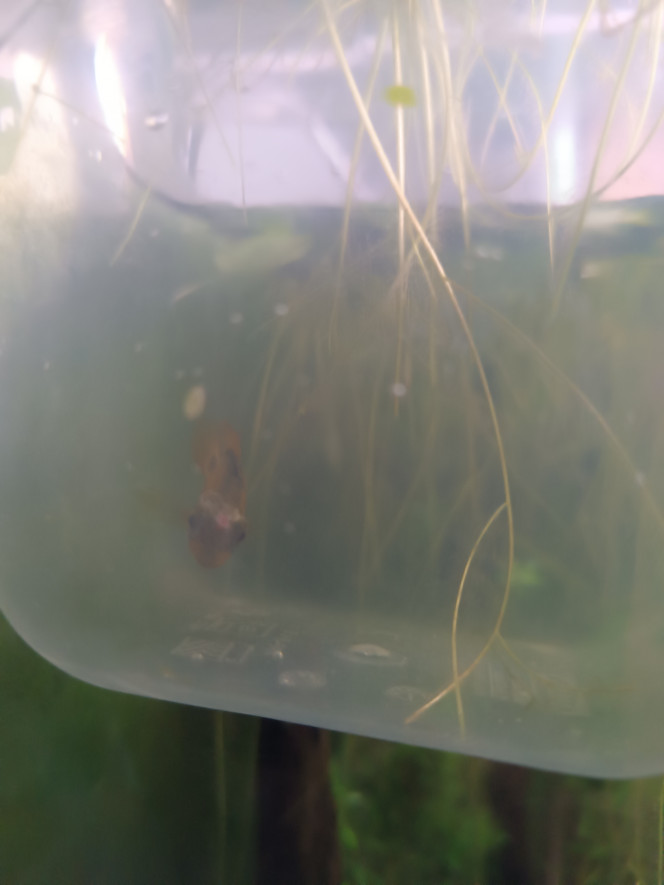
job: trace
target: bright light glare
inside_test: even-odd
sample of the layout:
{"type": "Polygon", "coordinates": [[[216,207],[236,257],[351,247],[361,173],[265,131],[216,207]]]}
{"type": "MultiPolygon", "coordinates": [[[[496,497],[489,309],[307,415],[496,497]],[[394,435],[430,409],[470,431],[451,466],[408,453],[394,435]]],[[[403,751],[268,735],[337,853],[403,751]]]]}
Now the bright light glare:
{"type": "Polygon", "coordinates": [[[94,62],[96,86],[106,124],[120,153],[126,158],[128,141],[127,136],[127,110],[122,83],[112,52],[108,45],[106,35],[101,35],[96,44],[94,62]]]}
{"type": "Polygon", "coordinates": [[[565,124],[555,135],[553,142],[553,198],[555,203],[565,203],[572,202],[576,197],[576,191],[578,172],[578,163],[575,132],[571,126],[565,124]]]}

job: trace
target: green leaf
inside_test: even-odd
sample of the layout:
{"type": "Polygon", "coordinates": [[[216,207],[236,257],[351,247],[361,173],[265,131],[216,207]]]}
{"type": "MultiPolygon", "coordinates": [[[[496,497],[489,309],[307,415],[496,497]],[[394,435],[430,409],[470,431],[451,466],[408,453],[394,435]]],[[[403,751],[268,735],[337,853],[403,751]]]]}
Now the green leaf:
{"type": "Polygon", "coordinates": [[[411,87],[400,84],[394,84],[386,89],[384,95],[387,102],[393,106],[415,107],[417,103],[416,95],[414,91],[411,87]]]}

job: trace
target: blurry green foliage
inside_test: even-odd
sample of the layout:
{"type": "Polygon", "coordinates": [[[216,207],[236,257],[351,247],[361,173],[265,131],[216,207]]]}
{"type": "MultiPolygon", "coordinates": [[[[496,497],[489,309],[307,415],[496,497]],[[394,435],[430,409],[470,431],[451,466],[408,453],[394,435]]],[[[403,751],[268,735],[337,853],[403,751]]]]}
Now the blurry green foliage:
{"type": "MultiPolygon", "coordinates": [[[[0,629],[0,761],[0,881],[20,885],[58,885],[62,883],[227,883],[251,885],[252,807],[256,720],[109,692],[73,680],[39,658],[2,622],[0,629]]],[[[518,881],[587,885],[611,883],[658,883],[658,823],[661,779],[607,782],[552,775],[460,756],[350,736],[334,735],[332,777],[337,801],[346,885],[428,885],[518,885],[518,881]],[[523,808],[521,819],[515,819],[514,808],[523,808]]]]}

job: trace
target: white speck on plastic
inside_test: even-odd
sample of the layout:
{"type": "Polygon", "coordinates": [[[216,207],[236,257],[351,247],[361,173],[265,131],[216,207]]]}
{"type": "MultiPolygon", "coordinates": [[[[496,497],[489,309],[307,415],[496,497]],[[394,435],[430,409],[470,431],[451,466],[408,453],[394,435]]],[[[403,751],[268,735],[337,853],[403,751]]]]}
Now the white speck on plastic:
{"type": "Polygon", "coordinates": [[[371,657],[387,658],[391,656],[391,652],[383,647],[377,645],[366,643],[358,644],[350,647],[349,651],[356,655],[370,658],[371,657]]]}
{"type": "Polygon", "coordinates": [[[185,395],[183,402],[183,414],[186,419],[192,421],[200,417],[204,411],[206,403],[206,389],[201,385],[195,385],[189,389],[185,395]]]}
{"type": "Polygon", "coordinates": [[[385,696],[393,700],[409,704],[421,704],[425,702],[428,697],[424,691],[416,686],[404,685],[394,685],[385,690],[385,696]]]}
{"type": "Polygon", "coordinates": [[[169,121],[169,115],[165,112],[157,112],[146,116],[144,121],[147,128],[154,131],[157,131],[165,127],[169,121]]]}
{"type": "Polygon", "coordinates": [[[327,681],[324,674],[316,671],[300,670],[290,670],[280,674],[278,679],[279,685],[289,688],[302,689],[318,689],[324,687],[327,681]]]}
{"type": "Polygon", "coordinates": [[[274,312],[277,316],[282,317],[287,315],[289,311],[288,305],[284,303],[277,303],[274,308],[274,312]]]}
{"type": "Polygon", "coordinates": [[[235,312],[231,314],[229,321],[233,325],[239,325],[243,323],[244,318],[241,312],[235,312]]]}
{"type": "Polygon", "coordinates": [[[383,666],[387,665],[392,666],[401,666],[405,663],[406,659],[403,655],[394,653],[386,648],[372,643],[359,643],[340,650],[335,653],[337,657],[349,662],[359,664],[365,664],[383,666]]]}
{"type": "Polygon", "coordinates": [[[88,153],[89,157],[99,164],[102,160],[102,152],[98,149],[96,150],[90,150],[88,153]]]}
{"type": "Polygon", "coordinates": [[[405,396],[407,392],[407,386],[401,382],[396,382],[391,386],[390,391],[394,397],[401,398],[405,396]]]}

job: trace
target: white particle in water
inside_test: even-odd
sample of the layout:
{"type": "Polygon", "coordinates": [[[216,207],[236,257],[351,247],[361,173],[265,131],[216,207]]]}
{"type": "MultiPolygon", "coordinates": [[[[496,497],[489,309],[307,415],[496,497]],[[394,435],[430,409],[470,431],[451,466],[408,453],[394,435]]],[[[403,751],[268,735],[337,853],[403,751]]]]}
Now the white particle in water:
{"type": "Polygon", "coordinates": [[[169,120],[169,115],[165,112],[157,112],[146,116],[144,121],[147,128],[154,131],[158,131],[166,126],[169,120]]]}
{"type": "Polygon", "coordinates": [[[287,315],[289,311],[288,305],[284,303],[277,303],[274,308],[274,312],[277,316],[282,317],[287,315]]]}
{"type": "Polygon", "coordinates": [[[144,342],[140,341],[139,341],[134,344],[134,352],[137,354],[141,353],[144,347],[144,342]]]}
{"type": "Polygon", "coordinates": [[[44,361],[43,366],[44,371],[49,371],[51,367],[51,363],[48,361],[44,361]]]}
{"type": "Polygon", "coordinates": [[[204,655],[199,652],[195,652],[190,655],[192,661],[197,662],[202,662],[204,659],[204,655]]]}
{"type": "Polygon", "coordinates": [[[92,150],[88,151],[89,157],[94,160],[98,163],[100,163],[102,159],[102,152],[98,149],[96,150],[92,150]]]}
{"type": "Polygon", "coordinates": [[[405,396],[407,392],[407,386],[401,382],[396,382],[390,388],[391,392],[394,397],[401,398],[405,396]]]}
{"type": "Polygon", "coordinates": [[[188,390],[183,401],[183,413],[186,419],[192,421],[200,417],[204,411],[206,403],[206,389],[201,385],[195,385],[188,390]]]}
{"type": "Polygon", "coordinates": [[[645,484],[645,474],[641,471],[637,471],[635,474],[635,481],[638,486],[642,488],[645,484]]]}
{"type": "Polygon", "coordinates": [[[186,372],[182,369],[179,369],[175,371],[174,376],[176,381],[182,380],[185,376],[186,372]]]}
{"type": "Polygon", "coordinates": [[[291,522],[287,521],[284,525],[283,529],[286,534],[291,534],[295,533],[296,529],[295,525],[291,522]]]}
{"type": "Polygon", "coordinates": [[[192,371],[192,376],[196,378],[201,378],[204,373],[203,367],[199,366],[195,367],[192,371]]]}
{"type": "Polygon", "coordinates": [[[235,312],[230,315],[229,322],[233,325],[241,325],[244,319],[243,315],[239,312],[235,312]]]}

